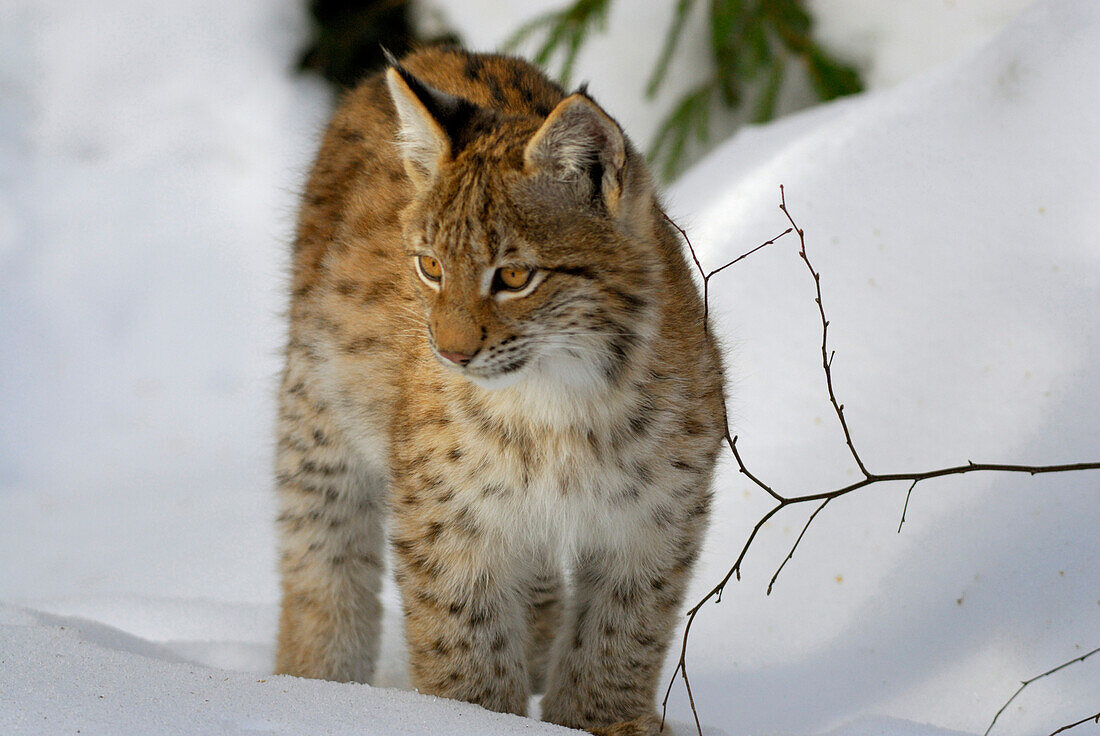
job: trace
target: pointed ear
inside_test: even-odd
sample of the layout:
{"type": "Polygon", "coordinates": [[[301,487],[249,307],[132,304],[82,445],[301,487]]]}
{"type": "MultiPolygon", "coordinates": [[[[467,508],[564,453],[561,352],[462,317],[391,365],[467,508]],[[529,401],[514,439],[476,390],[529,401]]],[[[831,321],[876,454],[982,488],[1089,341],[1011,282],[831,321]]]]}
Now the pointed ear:
{"type": "Polygon", "coordinates": [[[474,106],[467,101],[432,88],[415,77],[397,63],[386,70],[386,82],[397,112],[399,127],[399,143],[408,175],[416,186],[424,186],[434,178],[441,164],[451,156],[454,137],[457,131],[468,120],[474,106]]]}
{"type": "Polygon", "coordinates": [[[599,194],[612,214],[616,213],[622,193],[626,151],[624,136],[617,123],[582,91],[571,95],[558,104],[529,142],[525,150],[525,165],[535,170],[541,170],[560,180],[587,180],[600,189],[592,194],[599,194]]]}

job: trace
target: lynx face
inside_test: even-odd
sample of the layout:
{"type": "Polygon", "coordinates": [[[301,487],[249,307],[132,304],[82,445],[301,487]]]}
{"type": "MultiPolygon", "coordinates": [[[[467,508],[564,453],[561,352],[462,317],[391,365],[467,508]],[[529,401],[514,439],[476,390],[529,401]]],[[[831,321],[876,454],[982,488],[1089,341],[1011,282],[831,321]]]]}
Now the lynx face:
{"type": "Polygon", "coordinates": [[[499,388],[549,372],[575,386],[599,386],[616,379],[624,364],[653,331],[652,248],[638,242],[619,216],[623,209],[623,137],[616,124],[582,93],[566,98],[546,120],[503,118],[488,110],[465,110],[464,123],[477,129],[477,135],[467,135],[445,116],[461,103],[392,70],[388,79],[403,126],[402,137],[407,169],[418,191],[404,215],[408,266],[415,274],[423,307],[426,340],[441,363],[485,388],[499,388]]]}

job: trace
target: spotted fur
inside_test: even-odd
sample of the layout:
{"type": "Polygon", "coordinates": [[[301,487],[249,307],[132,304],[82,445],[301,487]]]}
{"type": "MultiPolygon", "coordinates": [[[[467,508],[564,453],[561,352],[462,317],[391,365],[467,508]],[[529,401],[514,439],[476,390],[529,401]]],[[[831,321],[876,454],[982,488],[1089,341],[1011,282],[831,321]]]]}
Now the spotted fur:
{"type": "Polygon", "coordinates": [[[294,254],[289,340],[281,389],[277,470],[283,598],[277,657],[278,672],[337,680],[370,681],[378,649],[380,612],[378,599],[387,527],[404,608],[412,683],[422,692],[471,701],[490,709],[525,714],[530,693],[543,687],[542,718],[607,734],[653,734],[656,683],[705,526],[723,416],[720,360],[705,334],[702,304],[674,232],[661,214],[645,163],[616,124],[584,91],[568,95],[520,59],[428,49],[365,81],[344,99],[325,136],[303,199],[294,254]],[[495,270],[507,266],[534,273],[522,293],[499,288],[495,270]],[[437,282],[416,270],[421,254],[443,271],[437,282]]]}

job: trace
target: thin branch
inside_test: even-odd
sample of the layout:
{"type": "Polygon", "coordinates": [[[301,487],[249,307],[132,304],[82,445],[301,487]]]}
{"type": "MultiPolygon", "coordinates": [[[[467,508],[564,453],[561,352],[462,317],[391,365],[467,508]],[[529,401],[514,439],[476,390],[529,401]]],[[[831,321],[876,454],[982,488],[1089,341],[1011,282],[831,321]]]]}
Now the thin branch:
{"type": "MultiPolygon", "coordinates": [[[[1072,659],[1030,679],[1022,682],[1020,686],[1015,692],[1001,707],[997,712],[982,736],[988,736],[1001,715],[1021,692],[1032,683],[1042,678],[1046,677],[1074,664],[1081,662],[1100,651],[1099,647],[1079,657],[1072,659]]],[[[1094,717],[1090,717],[1078,722],[1062,728],[1054,733],[1066,730],[1093,718],[1094,717]]]]}
{"type": "Polygon", "coordinates": [[[704,331],[709,334],[709,282],[711,277],[748,257],[767,246],[773,244],[779,239],[793,231],[793,228],[788,228],[771,239],[760,244],[730,261],[708,272],[704,271],[700,261],[685,231],[666,214],[662,211],[663,218],[678,231],[687,245],[695,265],[703,281],[704,321],[704,331]]]}
{"type": "MultiPolygon", "coordinates": [[[[683,678],[698,731],[702,735],[686,668],[687,643],[692,624],[701,608],[711,600],[719,602],[727,584],[735,577],[740,580],[742,563],[762,527],[785,508],[803,503],[821,502],[817,509],[811,514],[794,545],[769,582],[767,592],[770,593],[780,573],[791,558],[812,522],[830,501],[874,484],[901,481],[910,483],[899,529],[904,522],[910,495],[919,482],[949,475],[959,475],[974,472],[1008,472],[1038,474],[1100,469],[1100,462],[1091,462],[1036,466],[996,463],[974,463],[917,472],[876,474],[869,471],[857,451],[844,415],[844,406],[836,399],[831,370],[835,352],[828,349],[828,321],[823,305],[819,273],[812,264],[806,252],[804,231],[798,226],[787,208],[784,187],[780,185],[781,209],[791,226],[783,233],[710,272],[705,271],[685,231],[663,213],[664,217],[682,235],[703,282],[704,318],[709,315],[709,282],[711,277],[791,232],[797,232],[800,245],[799,254],[814,280],[818,310],[822,327],[821,356],[829,398],[841,426],[849,452],[863,474],[863,478],[848,485],[833,490],[795,496],[786,496],[778,492],[748,469],[737,447],[737,437],[730,434],[728,419],[724,419],[726,442],[742,474],[774,500],[776,504],[756,522],[734,562],[720,581],[689,610],[682,638],[680,656],[662,702],[662,729],[669,697],[677,675],[683,678]]],[[[1096,653],[1098,649],[1024,683],[1021,689],[1031,682],[1096,653]]],[[[1089,717],[1062,730],[1078,725],[1093,718],[1089,717]]]]}
{"type": "Polygon", "coordinates": [[[902,514],[897,532],[900,534],[903,524],[905,523],[907,510],[911,495],[919,480],[914,480],[910,486],[907,492],[902,514]]]}
{"type": "MultiPolygon", "coordinates": [[[[700,736],[702,736],[702,730],[694,700],[692,691],[686,668],[686,650],[687,640],[685,636],[682,642],[682,648],[680,662],[677,669],[682,676],[697,730],[700,736]]],[[[671,678],[664,697],[662,701],[662,712],[659,733],[664,731],[667,712],[667,703],[673,686],[675,682],[675,671],[673,677],[671,678]]],[[[694,613],[689,619],[685,630],[690,629],[691,624],[694,619],[694,613]]]]}
{"type": "Polygon", "coordinates": [[[814,519],[825,507],[832,499],[826,498],[810,516],[787,556],[780,565],[770,580],[766,591],[766,595],[770,595],[776,580],[788,561],[792,558],[794,553],[810,525],[814,519]]]}
{"type": "Polygon", "coordinates": [[[821,345],[822,363],[830,401],[836,413],[843,431],[847,445],[854,460],[865,477],[872,477],[860,457],[854,445],[843,411],[844,407],[838,401],[835,395],[831,371],[832,358],[827,349],[828,330],[829,324],[823,305],[819,273],[812,264],[807,255],[805,242],[804,231],[796,225],[786,205],[784,185],[780,185],[781,204],[780,208],[793,228],[797,231],[800,243],[799,254],[814,280],[816,295],[816,301],[822,325],[822,341],[821,345]]]}
{"type": "MultiPolygon", "coordinates": [[[[834,490],[792,497],[783,497],[758,480],[746,469],[734,443],[733,449],[736,460],[744,473],[777,499],[777,505],[765,514],[753,529],[732,566],[720,584],[699,602],[698,607],[714,596],[719,594],[730,577],[735,576],[740,579],[741,565],[759,530],[764,524],[784,508],[807,502],[832,500],[874,484],[895,481],[908,481],[914,483],[939,477],[977,472],[1020,472],[1034,475],[1038,474],[1100,469],[1100,462],[1041,466],[1030,466],[999,464],[975,463],[914,473],[905,473],[872,475],[848,485],[834,490]]],[[[809,521],[813,521],[816,511],[809,521]]]]}
{"type": "Polygon", "coordinates": [[[1100,711],[1097,714],[1086,717],[1080,720],[1062,727],[1051,733],[1049,736],[1055,736],[1058,734],[1090,721],[1097,723],[1100,723],[1100,711]]]}
{"type": "Polygon", "coordinates": [[[728,445],[739,467],[739,471],[776,500],[782,504],[786,504],[788,499],[780,495],[769,486],[750,472],[744,463],[736,447],[737,437],[730,438],[727,421],[726,435],[725,436],[728,445]]]}
{"type": "Polygon", "coordinates": [[[692,244],[685,231],[662,210],[661,213],[664,219],[679,232],[684,241],[687,245],[691,256],[702,278],[706,280],[706,273],[703,268],[694,249],[692,244]]]}
{"type": "Polygon", "coordinates": [[[793,228],[788,228],[771,239],[755,247],[743,254],[723,265],[710,271],[705,278],[708,280],[718,273],[748,257],[766,246],[774,244],[779,239],[793,231],[793,228]]]}

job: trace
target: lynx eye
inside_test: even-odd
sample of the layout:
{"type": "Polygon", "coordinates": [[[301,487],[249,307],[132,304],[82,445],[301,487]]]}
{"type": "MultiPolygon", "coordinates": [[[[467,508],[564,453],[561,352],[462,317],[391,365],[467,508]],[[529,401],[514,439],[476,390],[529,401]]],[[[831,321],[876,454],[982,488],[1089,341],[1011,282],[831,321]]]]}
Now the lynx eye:
{"type": "Polygon", "coordinates": [[[434,283],[438,283],[442,280],[443,270],[442,266],[437,259],[429,256],[422,255],[417,257],[417,263],[420,274],[427,280],[434,283]]]}
{"type": "Polygon", "coordinates": [[[494,291],[506,290],[511,291],[517,291],[521,290],[529,284],[534,274],[534,270],[512,267],[498,268],[494,276],[494,291]]]}

